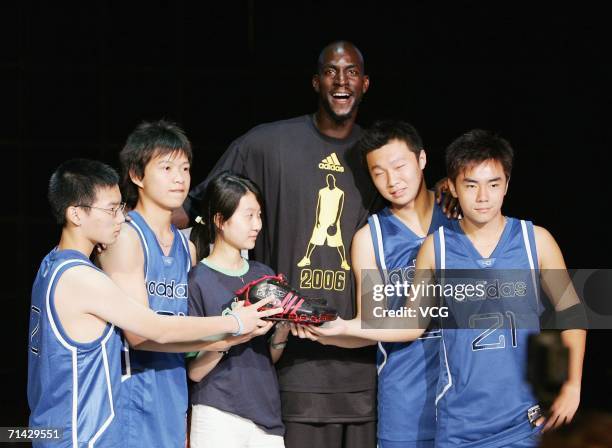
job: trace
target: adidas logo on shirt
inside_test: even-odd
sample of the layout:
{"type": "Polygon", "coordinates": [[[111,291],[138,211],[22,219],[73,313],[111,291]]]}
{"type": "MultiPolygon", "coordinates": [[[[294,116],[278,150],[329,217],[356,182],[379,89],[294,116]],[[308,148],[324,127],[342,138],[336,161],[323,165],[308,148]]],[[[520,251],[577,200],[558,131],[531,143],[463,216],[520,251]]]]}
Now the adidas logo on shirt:
{"type": "Polygon", "coordinates": [[[146,286],[149,295],[156,295],[160,297],[164,297],[170,299],[187,299],[187,284],[183,283],[177,283],[173,280],[167,284],[164,278],[164,280],[160,282],[153,281],[149,281],[146,286]]]}
{"type": "Polygon", "coordinates": [[[325,170],[329,170],[339,172],[344,172],[344,167],[340,163],[335,153],[333,153],[321,161],[318,166],[321,169],[325,170]]]}

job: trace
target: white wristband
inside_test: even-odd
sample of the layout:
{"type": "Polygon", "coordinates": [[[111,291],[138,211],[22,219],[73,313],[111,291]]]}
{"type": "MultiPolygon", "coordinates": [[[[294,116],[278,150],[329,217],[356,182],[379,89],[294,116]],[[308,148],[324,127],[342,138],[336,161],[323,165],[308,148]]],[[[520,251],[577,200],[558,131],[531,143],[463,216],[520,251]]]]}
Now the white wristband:
{"type": "Polygon", "coordinates": [[[238,336],[242,334],[243,330],[244,329],[243,324],[239,316],[232,311],[232,312],[227,313],[231,316],[235,318],[238,324],[238,328],[237,332],[233,333],[232,336],[238,336]]]}

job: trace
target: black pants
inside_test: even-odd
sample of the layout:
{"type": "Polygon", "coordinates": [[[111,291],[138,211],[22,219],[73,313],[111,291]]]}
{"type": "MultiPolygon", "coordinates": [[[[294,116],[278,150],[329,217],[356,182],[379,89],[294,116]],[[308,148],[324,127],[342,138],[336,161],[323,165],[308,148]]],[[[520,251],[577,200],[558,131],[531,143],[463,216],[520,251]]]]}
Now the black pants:
{"type": "Polygon", "coordinates": [[[286,448],[376,448],[376,422],[352,423],[333,423],[327,424],[309,423],[285,422],[285,444],[286,448]]]}

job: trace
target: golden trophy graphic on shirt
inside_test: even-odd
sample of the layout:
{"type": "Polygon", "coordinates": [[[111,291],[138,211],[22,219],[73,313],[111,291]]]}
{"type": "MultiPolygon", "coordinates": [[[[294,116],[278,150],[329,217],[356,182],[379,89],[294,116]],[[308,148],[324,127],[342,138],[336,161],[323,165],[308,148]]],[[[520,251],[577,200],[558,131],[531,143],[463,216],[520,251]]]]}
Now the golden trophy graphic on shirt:
{"type": "Polygon", "coordinates": [[[341,268],[348,271],[350,267],[346,259],[346,255],[341,233],[340,219],[342,215],[344,200],[344,192],[336,186],[336,178],[331,174],[327,174],[326,179],[326,187],[319,190],[317,202],[314,228],[304,257],[298,262],[297,266],[302,267],[309,266],[311,262],[310,257],[317,246],[321,246],[325,244],[329,247],[336,248],[340,256],[341,268]]]}

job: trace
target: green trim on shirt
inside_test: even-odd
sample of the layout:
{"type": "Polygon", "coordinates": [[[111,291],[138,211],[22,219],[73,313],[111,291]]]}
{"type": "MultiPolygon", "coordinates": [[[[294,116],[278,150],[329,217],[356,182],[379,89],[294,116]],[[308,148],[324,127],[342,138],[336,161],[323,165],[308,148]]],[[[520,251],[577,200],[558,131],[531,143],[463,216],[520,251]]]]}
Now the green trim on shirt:
{"type": "Polygon", "coordinates": [[[249,264],[247,260],[243,258],[243,265],[241,268],[234,270],[223,268],[211,262],[207,258],[203,258],[200,262],[212,269],[228,276],[236,277],[240,277],[244,275],[248,272],[249,268],[249,264]]]}

